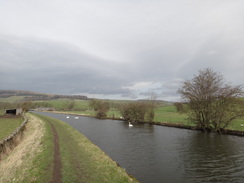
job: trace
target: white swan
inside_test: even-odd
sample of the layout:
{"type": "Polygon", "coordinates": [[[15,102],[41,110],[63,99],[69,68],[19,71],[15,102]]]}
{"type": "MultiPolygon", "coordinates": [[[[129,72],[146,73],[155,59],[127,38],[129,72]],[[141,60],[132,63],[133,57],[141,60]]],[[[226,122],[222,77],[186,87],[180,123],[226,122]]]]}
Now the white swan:
{"type": "Polygon", "coordinates": [[[133,126],[129,121],[129,127],[133,127],[133,126]]]}
{"type": "Polygon", "coordinates": [[[69,116],[65,117],[68,118],[69,118],[69,116]]]}
{"type": "Polygon", "coordinates": [[[75,119],[79,119],[79,117],[74,117],[75,119]]]}

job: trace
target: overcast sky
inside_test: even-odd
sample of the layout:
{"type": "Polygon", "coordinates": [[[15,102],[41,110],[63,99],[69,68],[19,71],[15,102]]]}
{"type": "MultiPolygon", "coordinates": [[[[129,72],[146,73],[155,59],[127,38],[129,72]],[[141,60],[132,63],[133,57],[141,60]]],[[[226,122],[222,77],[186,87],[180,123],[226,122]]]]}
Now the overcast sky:
{"type": "Polygon", "coordinates": [[[159,99],[170,100],[177,100],[177,90],[185,79],[190,79],[201,69],[209,67],[222,74],[227,81],[236,84],[244,84],[244,0],[238,0],[122,0],[12,0],[0,0],[0,89],[28,90],[38,92],[58,94],[82,94],[90,97],[126,99],[135,99],[148,98],[150,93],[157,93],[159,99]]]}

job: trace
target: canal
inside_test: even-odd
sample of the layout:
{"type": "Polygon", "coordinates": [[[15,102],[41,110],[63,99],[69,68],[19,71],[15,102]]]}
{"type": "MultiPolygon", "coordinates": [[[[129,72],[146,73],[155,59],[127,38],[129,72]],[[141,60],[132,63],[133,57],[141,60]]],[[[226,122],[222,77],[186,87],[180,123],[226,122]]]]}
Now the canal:
{"type": "Polygon", "coordinates": [[[193,183],[216,182],[227,183],[231,182],[240,183],[244,182],[244,138],[236,136],[215,134],[202,133],[197,131],[150,125],[136,125],[129,127],[128,123],[123,121],[107,120],[99,120],[94,118],[84,117],[75,118],[72,114],[66,119],[67,115],[41,112],[41,114],[64,121],[72,126],[83,134],[99,147],[122,167],[126,169],[129,174],[131,174],[143,183],[174,183],[178,182],[193,183]]]}

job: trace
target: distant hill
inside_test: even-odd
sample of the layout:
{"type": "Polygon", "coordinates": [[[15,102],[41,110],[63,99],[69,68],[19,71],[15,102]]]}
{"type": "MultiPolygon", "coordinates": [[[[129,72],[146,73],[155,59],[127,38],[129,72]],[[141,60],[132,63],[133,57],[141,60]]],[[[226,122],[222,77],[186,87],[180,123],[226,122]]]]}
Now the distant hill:
{"type": "Polygon", "coordinates": [[[46,95],[48,94],[43,94],[35,92],[28,91],[14,90],[0,90],[0,97],[7,98],[7,97],[18,96],[33,96],[42,95],[46,95]]]}
{"type": "Polygon", "coordinates": [[[33,100],[31,101],[40,100],[48,100],[64,98],[72,99],[76,99],[87,100],[88,98],[87,96],[79,95],[62,95],[50,94],[46,94],[34,92],[29,91],[13,90],[0,90],[0,98],[6,98],[10,97],[19,96],[23,97],[23,100],[33,100]]]}

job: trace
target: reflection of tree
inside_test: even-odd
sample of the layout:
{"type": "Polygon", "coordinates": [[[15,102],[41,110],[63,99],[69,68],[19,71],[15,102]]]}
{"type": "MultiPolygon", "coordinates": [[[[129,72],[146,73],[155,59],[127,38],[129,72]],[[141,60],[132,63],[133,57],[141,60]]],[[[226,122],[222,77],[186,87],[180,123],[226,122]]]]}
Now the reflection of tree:
{"type": "Polygon", "coordinates": [[[190,141],[183,143],[185,150],[181,151],[184,163],[185,171],[185,176],[187,180],[191,180],[191,182],[229,182],[238,182],[238,181],[242,182],[244,179],[244,169],[242,161],[244,160],[244,155],[242,155],[244,151],[244,147],[239,144],[241,139],[238,140],[239,137],[235,137],[216,134],[195,133],[190,139],[190,141]]]}
{"type": "Polygon", "coordinates": [[[119,140],[117,151],[119,148],[119,156],[115,158],[117,159],[121,166],[125,168],[140,181],[145,182],[150,182],[151,178],[147,175],[157,175],[155,166],[158,158],[156,150],[156,143],[154,131],[154,126],[149,124],[134,124],[132,128],[128,127],[128,122],[121,123],[124,127],[122,131],[123,135],[119,135],[120,142],[119,140]]]}

